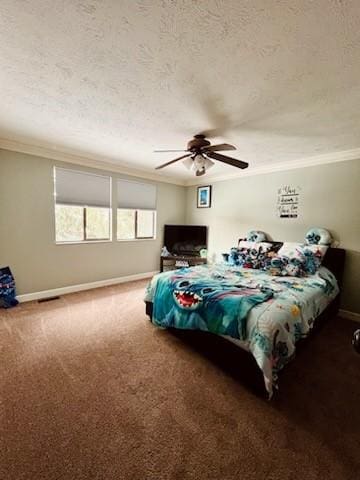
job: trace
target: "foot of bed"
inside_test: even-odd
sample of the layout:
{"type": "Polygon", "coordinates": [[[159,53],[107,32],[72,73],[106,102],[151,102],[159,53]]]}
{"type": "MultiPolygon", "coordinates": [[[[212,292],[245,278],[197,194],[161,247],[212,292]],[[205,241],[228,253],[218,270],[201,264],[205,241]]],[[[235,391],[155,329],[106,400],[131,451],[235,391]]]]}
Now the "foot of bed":
{"type": "Polygon", "coordinates": [[[150,321],[152,320],[153,304],[152,302],[145,302],[146,308],[145,312],[147,316],[148,316],[150,321]]]}

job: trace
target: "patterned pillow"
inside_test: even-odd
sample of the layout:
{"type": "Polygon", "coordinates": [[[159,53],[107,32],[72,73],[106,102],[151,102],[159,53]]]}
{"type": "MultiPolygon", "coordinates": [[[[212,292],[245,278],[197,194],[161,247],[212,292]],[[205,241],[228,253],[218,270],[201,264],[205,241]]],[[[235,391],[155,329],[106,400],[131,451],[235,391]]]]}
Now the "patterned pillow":
{"type": "Polygon", "coordinates": [[[255,269],[263,268],[269,257],[273,253],[273,244],[266,242],[252,242],[244,240],[240,240],[237,248],[235,247],[231,248],[229,253],[223,253],[222,255],[224,262],[232,266],[241,266],[245,268],[257,268],[255,269]]]}
{"type": "Polygon", "coordinates": [[[247,268],[262,269],[271,260],[269,260],[274,253],[272,244],[267,242],[261,242],[239,241],[238,248],[239,262],[242,267],[247,268]]]}
{"type": "Polygon", "coordinates": [[[294,276],[303,276],[309,274],[315,274],[317,270],[320,266],[324,257],[328,247],[323,245],[308,245],[286,242],[279,250],[277,255],[265,268],[271,275],[294,276]]]}
{"type": "Polygon", "coordinates": [[[331,235],[326,229],[322,228],[311,228],[307,233],[305,239],[306,243],[309,245],[317,244],[326,245],[330,245],[332,241],[332,239],[331,235]]]}
{"type": "Polygon", "coordinates": [[[273,245],[269,242],[262,242],[243,240],[239,240],[238,244],[238,248],[239,250],[246,249],[252,249],[261,250],[259,249],[266,250],[271,250],[273,245]]]}

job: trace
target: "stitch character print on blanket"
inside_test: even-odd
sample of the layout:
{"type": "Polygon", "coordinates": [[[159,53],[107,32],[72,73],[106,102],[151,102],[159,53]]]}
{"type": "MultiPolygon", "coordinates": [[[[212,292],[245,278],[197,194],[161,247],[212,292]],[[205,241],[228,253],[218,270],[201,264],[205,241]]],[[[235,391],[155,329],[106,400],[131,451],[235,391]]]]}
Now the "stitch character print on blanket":
{"type": "Polygon", "coordinates": [[[159,326],[186,329],[198,329],[222,335],[227,335],[239,339],[244,338],[246,334],[246,320],[248,312],[256,305],[265,301],[272,297],[273,293],[271,289],[261,288],[251,288],[240,284],[234,285],[221,278],[203,281],[199,278],[190,278],[187,268],[166,280],[159,279],[154,299],[153,322],[159,326]]]}

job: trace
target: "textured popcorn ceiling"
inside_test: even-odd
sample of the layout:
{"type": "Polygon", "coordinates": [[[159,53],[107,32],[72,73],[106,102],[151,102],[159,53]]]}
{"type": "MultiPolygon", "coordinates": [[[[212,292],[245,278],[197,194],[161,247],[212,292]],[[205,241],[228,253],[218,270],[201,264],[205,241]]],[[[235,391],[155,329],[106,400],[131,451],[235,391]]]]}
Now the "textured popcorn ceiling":
{"type": "MultiPolygon", "coordinates": [[[[153,154],[152,150],[162,148],[182,148],[193,134],[206,129],[213,130],[212,142],[226,141],[238,146],[234,156],[249,162],[252,168],[300,159],[360,147],[360,4],[358,0],[223,0],[185,1],[135,0],[0,0],[0,137],[101,158],[111,162],[152,170],[157,165],[173,158],[173,154],[153,154]]],[[[181,163],[167,169],[164,174],[186,178],[191,175],[181,163]]],[[[236,169],[218,164],[210,173],[227,174],[236,169]]]]}

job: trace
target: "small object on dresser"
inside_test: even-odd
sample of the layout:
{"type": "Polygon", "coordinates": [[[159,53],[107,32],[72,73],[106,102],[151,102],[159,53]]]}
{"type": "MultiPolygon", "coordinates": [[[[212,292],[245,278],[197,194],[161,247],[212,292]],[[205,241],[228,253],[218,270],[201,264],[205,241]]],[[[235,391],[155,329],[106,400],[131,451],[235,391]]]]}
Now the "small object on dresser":
{"type": "Polygon", "coordinates": [[[207,263],[207,259],[199,256],[181,256],[171,255],[166,257],[160,256],[160,272],[174,270],[178,268],[191,267],[198,265],[204,265],[207,263]]]}
{"type": "Polygon", "coordinates": [[[175,262],[175,266],[178,267],[189,267],[189,262],[184,260],[178,260],[175,262]]]}
{"type": "Polygon", "coordinates": [[[161,252],[161,257],[167,257],[171,255],[166,246],[163,246],[161,252]]]}

